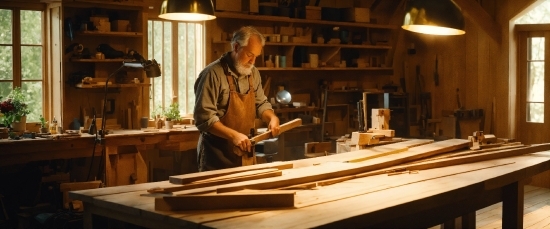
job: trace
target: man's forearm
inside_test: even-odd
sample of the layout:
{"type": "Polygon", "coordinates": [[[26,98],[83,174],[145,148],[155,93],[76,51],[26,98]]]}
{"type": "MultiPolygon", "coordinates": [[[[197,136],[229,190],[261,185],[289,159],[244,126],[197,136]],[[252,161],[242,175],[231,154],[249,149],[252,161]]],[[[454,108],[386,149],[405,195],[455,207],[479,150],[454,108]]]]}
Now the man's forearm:
{"type": "Polygon", "coordinates": [[[270,110],[265,110],[262,114],[262,120],[267,123],[269,123],[270,122],[272,118],[278,118],[273,111],[274,110],[268,109],[270,110]]]}
{"type": "Polygon", "coordinates": [[[219,137],[221,137],[225,139],[233,139],[238,133],[238,132],[224,125],[220,122],[215,122],[208,130],[208,132],[213,134],[219,137]]]}

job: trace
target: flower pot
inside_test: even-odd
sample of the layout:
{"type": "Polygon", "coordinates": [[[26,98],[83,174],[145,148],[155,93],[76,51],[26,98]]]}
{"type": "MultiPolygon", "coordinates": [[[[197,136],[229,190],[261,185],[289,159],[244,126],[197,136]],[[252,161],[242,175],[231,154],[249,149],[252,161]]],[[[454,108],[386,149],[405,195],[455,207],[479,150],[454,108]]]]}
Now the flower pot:
{"type": "Polygon", "coordinates": [[[20,120],[19,121],[15,121],[11,123],[12,130],[16,132],[25,132],[26,130],[26,116],[22,116],[20,120]]]}
{"type": "Polygon", "coordinates": [[[40,129],[40,133],[48,133],[48,130],[50,130],[46,127],[41,127],[40,129]]]}
{"type": "Polygon", "coordinates": [[[165,129],[172,129],[173,127],[173,121],[165,121],[165,129]]]}

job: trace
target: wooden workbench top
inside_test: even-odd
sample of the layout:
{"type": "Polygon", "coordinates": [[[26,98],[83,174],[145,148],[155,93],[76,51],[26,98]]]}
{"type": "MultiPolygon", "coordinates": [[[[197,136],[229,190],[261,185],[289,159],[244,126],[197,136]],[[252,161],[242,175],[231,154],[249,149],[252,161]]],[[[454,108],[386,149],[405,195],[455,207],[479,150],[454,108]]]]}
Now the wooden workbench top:
{"type": "MultiPolygon", "coordinates": [[[[71,134],[56,134],[44,138],[38,137],[34,139],[23,138],[19,140],[0,139],[0,166],[25,163],[33,161],[59,159],[65,159],[83,157],[97,156],[101,156],[101,148],[97,143],[94,152],[95,136],[88,134],[75,135],[71,134]]],[[[105,142],[106,146],[113,147],[127,145],[158,145],[159,149],[175,150],[192,148],[196,148],[196,143],[198,139],[199,133],[196,127],[192,126],[187,126],[184,128],[180,128],[168,130],[150,130],[146,131],[140,130],[115,130],[106,136],[105,142]]]]}
{"type": "MultiPolygon", "coordinates": [[[[150,194],[146,190],[157,187],[169,187],[176,186],[168,181],[99,189],[71,192],[70,197],[84,201],[89,214],[97,214],[151,228],[179,228],[186,227],[227,228],[308,228],[324,226],[337,228],[366,227],[385,225],[419,225],[428,219],[442,222],[454,211],[474,210],[478,207],[500,198],[504,187],[541,172],[550,169],[550,151],[536,153],[432,169],[421,170],[417,173],[407,173],[391,176],[384,174],[352,179],[335,184],[308,189],[296,190],[294,207],[290,208],[239,209],[190,211],[163,211],[155,210],[155,198],[162,194],[150,194]],[[434,209],[449,209],[437,211],[428,217],[419,217],[415,215],[434,209]],[[409,216],[416,216],[408,219],[415,222],[402,222],[393,220],[409,216]]],[[[354,168],[359,164],[373,164],[376,159],[353,163],[345,163],[354,157],[368,158],[382,149],[377,150],[362,150],[339,155],[301,160],[293,162],[295,168],[283,170],[283,177],[292,177],[307,174],[315,167],[325,170],[354,168]]],[[[395,158],[415,150],[411,143],[409,152],[397,153],[390,155],[395,158]]],[[[238,184],[219,185],[217,188],[230,187],[238,184]]],[[[239,183],[248,184],[250,180],[239,183]]],[[[265,178],[270,180],[283,178],[265,178]]],[[[180,195],[173,193],[167,195],[180,195]]]]}

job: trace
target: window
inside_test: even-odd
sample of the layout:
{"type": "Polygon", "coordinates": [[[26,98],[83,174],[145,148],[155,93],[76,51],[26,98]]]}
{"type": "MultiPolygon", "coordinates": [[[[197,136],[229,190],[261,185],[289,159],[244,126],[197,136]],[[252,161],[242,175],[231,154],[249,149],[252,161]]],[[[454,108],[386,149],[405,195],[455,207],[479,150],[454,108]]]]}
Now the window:
{"type": "Polygon", "coordinates": [[[43,109],[43,95],[42,90],[44,54],[43,39],[43,12],[34,10],[6,9],[0,9],[0,95],[4,97],[15,87],[21,87],[27,97],[26,100],[31,112],[27,117],[27,121],[38,121],[43,109]]]}
{"type": "Polygon", "coordinates": [[[532,37],[527,39],[527,51],[528,53],[526,63],[528,67],[527,80],[527,86],[526,90],[527,94],[526,99],[527,122],[533,122],[544,123],[544,81],[545,77],[544,74],[545,62],[544,58],[545,52],[545,37],[532,37]]]}
{"type": "Polygon", "coordinates": [[[181,116],[191,115],[193,111],[195,98],[193,89],[194,83],[198,75],[205,65],[204,23],[184,22],[174,22],[154,20],[148,20],[148,59],[156,59],[161,65],[162,76],[153,79],[150,95],[150,111],[158,114],[159,108],[166,108],[172,103],[178,103],[181,116]]]}

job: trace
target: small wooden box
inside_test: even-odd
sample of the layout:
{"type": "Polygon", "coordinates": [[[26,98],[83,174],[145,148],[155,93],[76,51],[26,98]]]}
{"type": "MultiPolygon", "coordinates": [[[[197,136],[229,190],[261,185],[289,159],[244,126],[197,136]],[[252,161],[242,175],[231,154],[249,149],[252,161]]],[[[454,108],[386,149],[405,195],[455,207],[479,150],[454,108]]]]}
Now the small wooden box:
{"type": "Polygon", "coordinates": [[[342,11],[342,18],[344,21],[357,22],[370,22],[370,9],[368,8],[361,8],[354,7],[350,8],[343,8],[342,11]]]}
{"type": "Polygon", "coordinates": [[[311,6],[305,6],[305,19],[316,20],[321,20],[321,7],[311,6]]]}
{"type": "Polygon", "coordinates": [[[128,32],[132,30],[128,28],[129,24],[129,20],[114,20],[111,25],[112,32],[113,31],[124,32],[128,32]]]}

